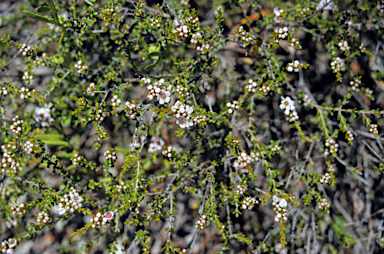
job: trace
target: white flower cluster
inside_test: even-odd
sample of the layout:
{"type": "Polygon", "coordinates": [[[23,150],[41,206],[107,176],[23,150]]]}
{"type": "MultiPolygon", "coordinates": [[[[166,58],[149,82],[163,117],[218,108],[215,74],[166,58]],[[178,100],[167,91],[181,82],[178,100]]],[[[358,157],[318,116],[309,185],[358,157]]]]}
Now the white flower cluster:
{"type": "Polygon", "coordinates": [[[287,214],[286,210],[288,202],[283,198],[279,198],[278,196],[274,195],[272,205],[274,206],[273,210],[277,213],[274,220],[277,222],[281,221],[282,219],[285,223],[287,220],[287,214]]]}
{"type": "Polygon", "coordinates": [[[102,215],[99,211],[95,216],[95,217],[90,219],[91,224],[92,222],[92,227],[95,228],[99,228],[103,225],[105,225],[111,221],[114,215],[114,212],[110,211],[107,212],[102,215]]]}
{"type": "Polygon", "coordinates": [[[325,198],[323,198],[323,200],[322,198],[318,204],[319,209],[323,209],[327,207],[329,207],[329,201],[325,198]]]}
{"type": "MultiPolygon", "coordinates": [[[[139,212],[140,204],[136,204],[138,205],[135,207],[130,206],[129,209],[129,210],[135,214],[139,214],[140,210],[139,212]]],[[[131,203],[131,201],[129,198],[128,202],[131,203]]]]}
{"type": "Polygon", "coordinates": [[[277,144],[279,143],[276,143],[272,146],[271,146],[270,150],[273,152],[277,152],[281,150],[281,147],[277,144]]]}
{"type": "Polygon", "coordinates": [[[26,87],[22,87],[20,90],[20,99],[22,99],[22,100],[31,98],[33,94],[33,93],[37,92],[33,89],[32,91],[28,90],[30,89],[26,87]]]}
{"type": "Polygon", "coordinates": [[[259,94],[263,95],[267,95],[271,89],[270,86],[266,85],[262,85],[262,86],[259,90],[259,94]]]}
{"type": "Polygon", "coordinates": [[[62,215],[66,213],[66,212],[70,212],[72,213],[76,210],[82,207],[81,201],[82,203],[83,199],[79,194],[78,191],[71,187],[71,189],[68,196],[66,193],[63,198],[60,198],[59,209],[59,214],[62,215]]]}
{"type": "Polygon", "coordinates": [[[36,123],[40,123],[42,127],[48,127],[50,126],[52,121],[54,120],[51,116],[50,109],[48,108],[41,108],[37,107],[35,110],[35,112],[34,119],[36,123]]]}
{"type": "Polygon", "coordinates": [[[177,93],[179,97],[185,97],[190,95],[189,90],[187,88],[180,85],[177,85],[176,89],[176,93],[177,93]]]}
{"type": "Polygon", "coordinates": [[[3,145],[1,146],[3,153],[3,157],[1,160],[0,168],[2,173],[6,173],[6,170],[9,168],[11,172],[16,173],[18,168],[20,167],[20,163],[14,160],[16,149],[17,151],[17,146],[14,144],[6,144],[8,145],[3,145]]]}
{"type": "Polygon", "coordinates": [[[324,156],[326,157],[331,154],[336,153],[338,150],[339,145],[338,145],[334,139],[327,139],[325,143],[325,147],[326,147],[324,152],[324,156]]]}
{"type": "Polygon", "coordinates": [[[207,120],[207,116],[205,115],[198,115],[193,119],[195,123],[201,125],[205,125],[205,124],[207,120]]]}
{"type": "Polygon", "coordinates": [[[85,72],[88,68],[89,67],[85,65],[82,61],[83,60],[78,60],[78,61],[74,66],[77,70],[78,68],[78,73],[80,74],[84,74],[85,72]]]}
{"type": "Polygon", "coordinates": [[[9,238],[8,240],[4,240],[1,244],[1,251],[4,253],[9,254],[13,254],[14,252],[13,248],[17,245],[17,240],[14,238],[9,238]]]}
{"type": "Polygon", "coordinates": [[[321,182],[319,183],[325,184],[329,184],[331,179],[331,177],[329,173],[328,172],[324,174],[326,175],[323,175],[319,181],[321,182]]]}
{"type": "Polygon", "coordinates": [[[347,138],[348,141],[351,142],[354,140],[354,136],[351,130],[347,130],[346,134],[347,138]]]}
{"type": "Polygon", "coordinates": [[[32,47],[26,44],[23,44],[21,48],[20,47],[20,51],[24,57],[25,56],[31,51],[32,51],[32,47]]]}
{"type": "Polygon", "coordinates": [[[373,99],[373,90],[372,90],[368,88],[364,88],[363,91],[365,96],[371,99],[373,99]]]}
{"type": "Polygon", "coordinates": [[[105,118],[107,115],[107,113],[102,111],[100,108],[97,112],[96,117],[95,115],[95,120],[99,122],[102,122],[105,118]]]}
{"type": "Polygon", "coordinates": [[[121,103],[121,101],[118,97],[117,95],[114,95],[111,101],[111,103],[112,107],[116,107],[120,105],[119,104],[121,103]]]}
{"type": "Polygon", "coordinates": [[[312,103],[311,99],[310,98],[306,93],[303,99],[303,103],[304,101],[303,105],[307,107],[308,106],[312,103]]]}
{"type": "Polygon", "coordinates": [[[201,53],[203,53],[207,52],[210,48],[210,44],[208,44],[202,43],[201,45],[196,47],[196,50],[200,52],[201,53]]]}
{"type": "Polygon", "coordinates": [[[112,6],[109,8],[104,8],[102,11],[105,17],[106,16],[111,16],[115,10],[118,10],[118,7],[112,6]]]}
{"type": "Polygon", "coordinates": [[[24,121],[20,119],[20,116],[18,115],[16,116],[12,119],[13,124],[10,126],[10,130],[16,135],[22,134],[21,133],[22,129],[22,125],[24,121]]]}
{"type": "MultiPolygon", "coordinates": [[[[161,89],[160,85],[165,82],[164,81],[162,78],[159,82],[155,82],[154,84],[151,84],[147,86],[148,93],[147,97],[149,100],[153,100],[155,98],[159,96],[161,89]]],[[[148,80],[147,78],[146,80],[148,80]]],[[[144,82],[146,82],[145,80],[144,82]]]]}
{"type": "Polygon", "coordinates": [[[191,43],[195,45],[199,43],[200,41],[201,43],[202,38],[202,34],[200,32],[196,32],[198,33],[192,34],[192,36],[191,43]]]}
{"type": "Polygon", "coordinates": [[[148,152],[150,153],[154,153],[158,151],[161,151],[163,146],[165,145],[165,144],[164,140],[158,137],[155,137],[155,136],[151,138],[151,143],[149,145],[148,152]]]}
{"type": "Polygon", "coordinates": [[[300,44],[299,40],[297,39],[299,38],[292,37],[289,42],[289,46],[293,47],[300,44]]]}
{"type": "Polygon", "coordinates": [[[342,71],[345,71],[346,69],[345,64],[345,60],[344,60],[339,57],[334,58],[331,62],[331,67],[334,73],[342,71]]]}
{"type": "Polygon", "coordinates": [[[126,116],[132,119],[134,119],[138,113],[137,110],[136,104],[132,103],[131,103],[127,101],[125,104],[125,106],[126,116]]]}
{"type": "Polygon", "coordinates": [[[245,88],[246,91],[249,92],[255,93],[257,89],[255,88],[257,88],[257,84],[254,80],[250,79],[249,79],[247,84],[245,88]]]}
{"type": "Polygon", "coordinates": [[[262,155],[258,152],[251,152],[251,155],[250,153],[253,162],[256,162],[260,160],[261,156],[262,155]]]}
{"type": "Polygon", "coordinates": [[[195,223],[195,227],[199,230],[204,229],[204,228],[206,221],[206,215],[203,214],[195,223]]]}
{"type": "Polygon", "coordinates": [[[330,164],[332,165],[329,165],[328,170],[330,172],[335,172],[336,168],[334,164],[330,164]]]}
{"type": "Polygon", "coordinates": [[[189,26],[183,25],[182,25],[178,27],[174,30],[173,29],[173,33],[177,35],[178,36],[184,38],[182,37],[187,38],[189,35],[190,31],[188,27],[189,26]]]}
{"type": "Polygon", "coordinates": [[[237,195],[243,195],[246,190],[246,187],[242,187],[241,185],[237,185],[236,187],[236,191],[235,191],[237,195]]]}
{"type": "Polygon", "coordinates": [[[112,148],[108,150],[104,153],[105,160],[114,160],[112,161],[116,160],[117,156],[116,158],[116,153],[112,148]]]}
{"type": "Polygon", "coordinates": [[[194,124],[191,118],[191,114],[193,113],[194,109],[192,106],[186,105],[179,101],[177,101],[171,108],[174,114],[177,119],[177,125],[178,123],[181,128],[188,128],[192,126],[194,124]]]}
{"type": "Polygon", "coordinates": [[[252,36],[244,30],[243,26],[241,26],[235,30],[235,33],[240,35],[240,38],[242,42],[247,44],[251,41],[253,40],[252,36]]]}
{"type": "Polygon", "coordinates": [[[350,82],[350,83],[352,91],[356,91],[356,92],[360,91],[360,88],[359,88],[361,84],[361,76],[360,78],[356,77],[351,81],[350,82]]]}
{"type": "Polygon", "coordinates": [[[166,149],[162,151],[162,154],[167,157],[169,158],[172,157],[172,152],[173,150],[171,146],[166,147],[168,148],[164,148],[166,149]]]}
{"type": "Polygon", "coordinates": [[[41,57],[36,57],[35,61],[36,65],[40,65],[44,66],[46,65],[45,61],[47,60],[47,54],[45,53],[43,53],[41,57]]]}
{"type": "Polygon", "coordinates": [[[31,154],[33,151],[34,144],[30,141],[28,139],[24,145],[24,150],[27,154],[31,154]]]}
{"type": "Polygon", "coordinates": [[[160,28],[161,26],[161,21],[159,17],[156,17],[152,19],[150,25],[152,28],[160,28]]]}
{"type": "Polygon", "coordinates": [[[235,168],[239,168],[241,172],[245,173],[249,171],[246,168],[246,167],[251,164],[252,160],[251,156],[248,155],[244,152],[242,152],[237,158],[234,162],[233,165],[235,168]]]}
{"type": "Polygon", "coordinates": [[[82,156],[78,156],[80,155],[76,153],[73,155],[72,162],[73,166],[77,166],[79,162],[83,160],[83,157],[82,156]]]}
{"type": "Polygon", "coordinates": [[[350,50],[350,46],[348,45],[348,41],[342,41],[338,43],[338,45],[341,51],[345,52],[349,52],[350,50]]]}
{"type": "Polygon", "coordinates": [[[255,204],[260,204],[260,201],[258,199],[251,197],[247,197],[243,200],[242,204],[242,208],[245,209],[247,209],[252,210],[255,204]]]}
{"type": "Polygon", "coordinates": [[[333,10],[333,11],[337,10],[337,6],[335,4],[332,0],[321,0],[317,6],[316,9],[319,10],[321,9],[326,10],[333,10]]]}
{"type": "Polygon", "coordinates": [[[280,23],[281,21],[280,16],[284,11],[285,10],[281,9],[275,7],[273,11],[275,15],[274,21],[277,23],[280,23]]]}
{"type": "Polygon", "coordinates": [[[277,35],[277,38],[275,38],[275,43],[278,43],[280,38],[282,40],[288,38],[289,33],[288,32],[288,28],[286,27],[282,27],[284,28],[275,28],[274,31],[277,35]]]}
{"type": "Polygon", "coordinates": [[[48,213],[44,211],[39,213],[38,213],[36,217],[36,222],[40,224],[41,222],[41,224],[45,224],[49,222],[50,218],[48,213]]]}
{"type": "Polygon", "coordinates": [[[311,10],[310,12],[310,8],[302,8],[304,9],[299,9],[296,11],[300,12],[301,15],[308,14],[310,14],[311,10]]]}
{"type": "Polygon", "coordinates": [[[24,215],[26,213],[26,209],[24,204],[23,203],[17,206],[13,206],[10,208],[12,212],[13,215],[24,215]]]}
{"type": "Polygon", "coordinates": [[[122,191],[127,189],[128,187],[127,183],[126,185],[122,180],[120,183],[121,184],[118,184],[114,186],[117,192],[122,192],[122,191]]]}
{"type": "Polygon", "coordinates": [[[283,98],[285,97],[281,97],[282,103],[281,101],[280,108],[281,109],[283,109],[288,121],[293,122],[297,120],[299,118],[294,105],[294,101],[289,97],[283,98]]]}
{"type": "Polygon", "coordinates": [[[378,135],[378,125],[376,124],[370,124],[369,132],[375,135],[378,135]]]}
{"type": "Polygon", "coordinates": [[[384,2],[381,2],[381,5],[379,2],[378,5],[376,7],[378,11],[381,11],[379,12],[384,13],[384,2]]]}
{"type": "Polygon", "coordinates": [[[228,109],[228,113],[231,114],[233,113],[237,110],[239,110],[239,103],[240,102],[236,101],[231,102],[233,103],[229,102],[225,105],[230,109],[228,109]]]}
{"type": "Polygon", "coordinates": [[[33,78],[34,80],[34,75],[33,77],[32,73],[30,73],[27,71],[25,71],[23,76],[22,77],[23,80],[27,83],[29,83],[33,78]]]}
{"type": "Polygon", "coordinates": [[[297,60],[294,61],[290,63],[289,62],[287,67],[288,68],[286,68],[288,72],[299,72],[300,64],[301,63],[297,60]]]}
{"type": "Polygon", "coordinates": [[[96,95],[95,94],[94,91],[96,91],[95,83],[91,82],[93,83],[90,83],[89,87],[87,88],[86,93],[91,95],[92,96],[96,95]]]}
{"type": "Polygon", "coordinates": [[[0,96],[6,96],[8,93],[8,91],[6,87],[2,87],[0,90],[0,96]]]}

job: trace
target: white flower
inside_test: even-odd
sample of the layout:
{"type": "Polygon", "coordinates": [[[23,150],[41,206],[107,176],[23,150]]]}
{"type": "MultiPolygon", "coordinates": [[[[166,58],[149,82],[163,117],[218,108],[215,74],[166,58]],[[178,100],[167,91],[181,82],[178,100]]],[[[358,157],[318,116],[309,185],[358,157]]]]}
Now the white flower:
{"type": "Polygon", "coordinates": [[[54,119],[51,117],[50,110],[49,108],[41,108],[37,107],[35,110],[35,114],[34,118],[36,122],[41,123],[41,126],[44,127],[49,127],[51,123],[54,119]]]}
{"type": "Polygon", "coordinates": [[[69,193],[69,195],[74,202],[79,203],[83,201],[83,198],[79,195],[76,193],[77,194],[69,193]]]}
{"type": "Polygon", "coordinates": [[[170,96],[171,94],[169,91],[161,90],[158,96],[159,102],[160,104],[169,103],[171,98],[170,96]]]}
{"type": "Polygon", "coordinates": [[[282,209],[283,208],[287,207],[287,201],[284,199],[280,199],[279,205],[282,209]]]}
{"type": "Polygon", "coordinates": [[[280,105],[280,109],[284,109],[285,111],[286,116],[288,112],[289,115],[289,112],[294,110],[295,109],[294,105],[294,101],[289,97],[283,98],[282,96],[282,101],[280,105]]]}
{"type": "Polygon", "coordinates": [[[273,198],[273,202],[275,202],[276,203],[280,201],[280,198],[276,195],[274,195],[273,198]]]}
{"type": "Polygon", "coordinates": [[[61,215],[65,214],[67,210],[66,209],[61,207],[61,208],[58,209],[59,215],[61,215]]]}
{"type": "Polygon", "coordinates": [[[13,238],[9,238],[8,241],[8,246],[11,248],[15,247],[17,243],[17,240],[13,238]]]}
{"type": "Polygon", "coordinates": [[[178,119],[176,123],[179,124],[180,127],[183,128],[188,128],[192,126],[193,126],[193,121],[190,120],[183,117],[182,117],[178,119]]]}

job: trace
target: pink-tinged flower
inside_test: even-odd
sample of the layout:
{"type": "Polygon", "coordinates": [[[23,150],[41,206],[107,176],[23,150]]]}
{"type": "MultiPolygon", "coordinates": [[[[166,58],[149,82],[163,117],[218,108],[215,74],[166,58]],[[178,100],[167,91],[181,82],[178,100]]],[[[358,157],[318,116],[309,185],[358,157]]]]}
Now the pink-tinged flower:
{"type": "Polygon", "coordinates": [[[105,213],[104,216],[109,222],[112,218],[113,218],[114,214],[112,211],[109,211],[105,213]]]}
{"type": "Polygon", "coordinates": [[[51,117],[50,110],[49,108],[41,108],[37,107],[35,110],[35,114],[34,118],[36,122],[41,124],[42,127],[49,127],[54,119],[51,117]]]}
{"type": "Polygon", "coordinates": [[[8,246],[11,248],[15,247],[17,243],[17,240],[14,238],[9,238],[8,241],[8,246]]]}
{"type": "Polygon", "coordinates": [[[171,94],[170,92],[165,90],[161,90],[158,96],[159,102],[160,104],[169,103],[171,98],[170,96],[171,94]]]}
{"type": "Polygon", "coordinates": [[[182,117],[178,119],[176,123],[181,127],[179,128],[188,128],[192,126],[193,126],[193,121],[185,118],[183,117],[182,117]]]}
{"type": "Polygon", "coordinates": [[[83,200],[83,198],[79,195],[76,193],[77,194],[69,193],[70,198],[71,196],[72,201],[76,202],[77,203],[81,203],[83,200]]]}
{"type": "Polygon", "coordinates": [[[275,23],[280,23],[281,21],[280,17],[276,16],[274,19],[275,23]]]}
{"type": "Polygon", "coordinates": [[[282,9],[277,8],[275,7],[273,11],[274,11],[274,13],[278,18],[284,10],[282,9]]]}
{"type": "Polygon", "coordinates": [[[5,253],[8,254],[13,254],[14,252],[14,250],[12,249],[7,249],[5,253]]]}

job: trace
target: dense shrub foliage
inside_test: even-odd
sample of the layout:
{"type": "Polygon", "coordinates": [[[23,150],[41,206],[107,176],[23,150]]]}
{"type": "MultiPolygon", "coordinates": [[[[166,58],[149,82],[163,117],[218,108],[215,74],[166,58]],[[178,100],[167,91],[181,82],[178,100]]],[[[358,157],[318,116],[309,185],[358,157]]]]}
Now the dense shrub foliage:
{"type": "Polygon", "coordinates": [[[383,58],[384,1],[281,1],[205,0],[160,1],[27,0],[0,2],[0,68],[1,135],[0,194],[0,251],[7,253],[382,253],[384,224],[383,145],[380,130],[384,125],[384,73],[383,58]]]}

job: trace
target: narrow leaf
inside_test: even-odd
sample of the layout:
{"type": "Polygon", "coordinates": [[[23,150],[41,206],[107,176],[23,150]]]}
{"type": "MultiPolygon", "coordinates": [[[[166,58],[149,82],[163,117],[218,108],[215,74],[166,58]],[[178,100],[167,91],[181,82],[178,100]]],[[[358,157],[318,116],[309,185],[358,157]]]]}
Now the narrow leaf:
{"type": "Polygon", "coordinates": [[[23,11],[26,16],[33,19],[45,22],[46,23],[50,23],[56,25],[58,25],[54,20],[46,18],[46,17],[39,15],[25,10],[23,11]]]}
{"type": "Polygon", "coordinates": [[[49,6],[40,6],[36,8],[36,12],[39,13],[50,12],[51,10],[49,6]]]}

